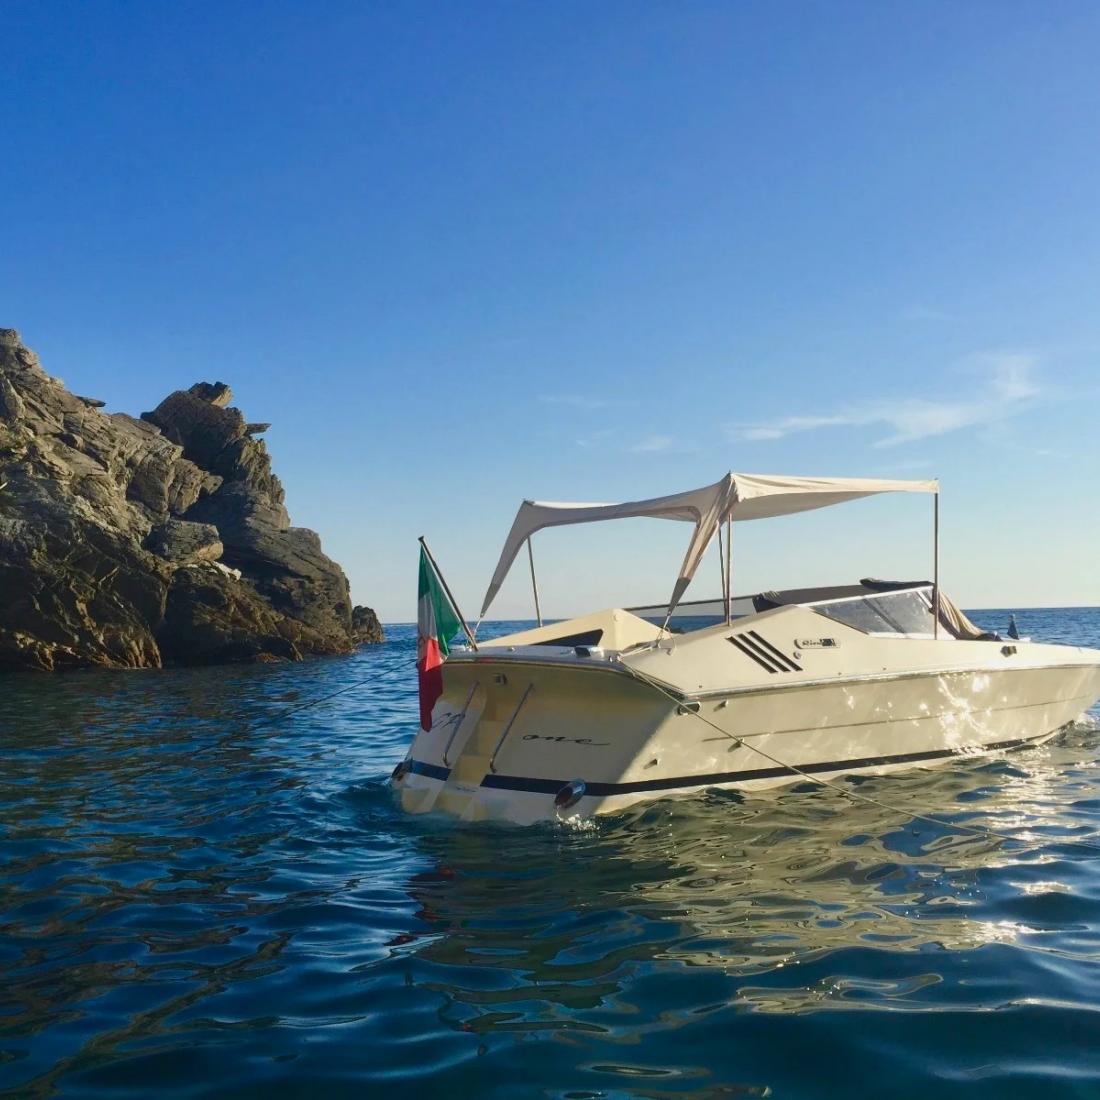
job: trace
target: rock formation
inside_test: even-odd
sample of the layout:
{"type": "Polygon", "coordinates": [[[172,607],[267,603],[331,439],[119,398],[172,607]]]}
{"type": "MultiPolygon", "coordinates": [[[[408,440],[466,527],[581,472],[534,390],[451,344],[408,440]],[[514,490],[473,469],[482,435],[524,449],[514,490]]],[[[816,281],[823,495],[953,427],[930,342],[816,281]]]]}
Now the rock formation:
{"type": "Polygon", "coordinates": [[[352,629],[353,637],[357,644],[372,644],[379,643],[384,640],[383,629],[377,615],[371,608],[360,606],[355,606],[352,612],[352,629]]]}
{"type": "Polygon", "coordinates": [[[172,394],[140,419],[102,411],[103,401],[72,394],[45,373],[14,330],[0,329],[0,665],[48,669],[87,665],[131,667],[280,659],[347,652],[360,642],[381,640],[381,629],[372,610],[351,606],[348,583],[340,567],[325,555],[315,532],[292,526],[264,441],[254,438],[269,425],[245,422],[226,384],[202,382],[172,394]]]}

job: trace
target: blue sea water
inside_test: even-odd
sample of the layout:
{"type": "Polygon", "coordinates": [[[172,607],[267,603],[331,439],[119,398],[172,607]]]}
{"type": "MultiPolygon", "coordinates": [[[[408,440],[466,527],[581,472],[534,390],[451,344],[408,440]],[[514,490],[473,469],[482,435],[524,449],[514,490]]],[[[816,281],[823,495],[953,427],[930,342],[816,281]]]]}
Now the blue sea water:
{"type": "MultiPolygon", "coordinates": [[[[717,792],[650,805],[585,827],[460,826],[396,813],[385,781],[416,726],[413,628],[394,627],[387,644],[344,658],[299,665],[2,678],[0,717],[0,1095],[35,1097],[544,1097],[555,1098],[1086,1097],[1100,1097],[1100,852],[1068,841],[1100,838],[1100,734],[1093,719],[1040,748],[856,782],[859,791],[910,809],[1019,835],[1015,843],[973,837],[804,784],[753,798],[717,792]]],[[[1039,639],[1100,645],[1100,608],[1019,612],[1020,630],[1039,639]]],[[[982,625],[1004,628],[1007,612],[976,613],[982,625]]]]}

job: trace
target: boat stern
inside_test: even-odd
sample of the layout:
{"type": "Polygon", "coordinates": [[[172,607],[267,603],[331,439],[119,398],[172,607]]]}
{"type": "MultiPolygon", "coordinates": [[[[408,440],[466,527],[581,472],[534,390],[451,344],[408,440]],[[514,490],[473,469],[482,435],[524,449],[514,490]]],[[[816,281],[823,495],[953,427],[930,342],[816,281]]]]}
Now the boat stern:
{"type": "Polygon", "coordinates": [[[502,639],[476,650],[456,650],[444,665],[444,691],[433,711],[431,729],[419,731],[406,757],[393,772],[393,784],[401,808],[410,813],[443,812],[467,821],[498,819],[521,823],[606,812],[610,784],[644,765],[645,746],[675,706],[632,677],[617,660],[619,652],[598,644],[609,637],[617,646],[650,640],[656,629],[626,612],[613,611],[502,639]]]}

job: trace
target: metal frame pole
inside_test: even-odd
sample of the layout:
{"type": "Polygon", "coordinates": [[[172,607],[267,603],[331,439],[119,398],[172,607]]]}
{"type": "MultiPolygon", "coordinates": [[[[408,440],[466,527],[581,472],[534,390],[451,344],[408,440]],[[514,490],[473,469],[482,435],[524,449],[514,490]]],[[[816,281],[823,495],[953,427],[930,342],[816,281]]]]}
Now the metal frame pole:
{"type": "Polygon", "coordinates": [[[934,590],[933,601],[934,627],[934,638],[938,639],[939,635],[940,617],[939,555],[939,494],[938,489],[934,495],[934,562],[933,585],[934,590]]]}
{"type": "Polygon", "coordinates": [[[526,540],[528,549],[530,570],[536,615],[539,627],[542,627],[543,623],[541,612],[533,556],[532,541],[530,535],[526,540]]]}
{"type": "Polygon", "coordinates": [[[730,625],[732,620],[732,510],[726,516],[726,530],[725,600],[726,626],[730,625]]]}
{"type": "Polygon", "coordinates": [[[463,630],[471,646],[475,651],[478,649],[475,637],[460,609],[439,567],[426,542],[424,536],[420,536],[418,540],[422,546],[460,621],[463,630]]]}
{"type": "Polygon", "coordinates": [[[723,536],[720,522],[717,526],[717,533],[721,582],[721,597],[724,602],[726,596],[726,572],[723,536]]]}

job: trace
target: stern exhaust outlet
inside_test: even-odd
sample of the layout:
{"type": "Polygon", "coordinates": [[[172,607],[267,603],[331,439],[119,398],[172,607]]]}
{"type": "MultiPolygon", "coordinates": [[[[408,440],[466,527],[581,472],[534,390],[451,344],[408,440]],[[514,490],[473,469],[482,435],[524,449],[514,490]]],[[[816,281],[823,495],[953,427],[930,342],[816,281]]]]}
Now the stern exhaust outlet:
{"type": "Polygon", "coordinates": [[[559,789],[554,798],[554,805],[557,810],[567,810],[576,804],[585,794],[587,789],[584,780],[576,779],[566,784],[559,789]]]}

